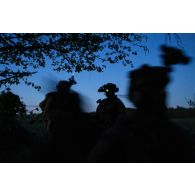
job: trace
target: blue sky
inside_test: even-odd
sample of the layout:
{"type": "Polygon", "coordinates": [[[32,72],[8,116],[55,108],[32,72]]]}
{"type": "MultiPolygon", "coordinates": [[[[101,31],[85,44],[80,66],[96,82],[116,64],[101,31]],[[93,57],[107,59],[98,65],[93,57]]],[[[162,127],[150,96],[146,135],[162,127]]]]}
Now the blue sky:
{"type": "MultiPolygon", "coordinates": [[[[155,34],[147,34],[148,38],[147,42],[145,42],[149,50],[149,53],[144,54],[144,51],[140,51],[137,56],[132,56],[134,67],[133,69],[129,66],[125,67],[120,64],[108,64],[106,69],[103,73],[91,72],[87,72],[75,73],[75,78],[77,82],[77,85],[73,86],[73,89],[81,94],[83,98],[85,107],[87,111],[95,111],[97,105],[96,100],[104,98],[103,94],[96,91],[102,85],[109,82],[114,83],[120,88],[118,94],[123,95],[127,95],[128,80],[127,76],[130,70],[137,68],[141,65],[146,63],[152,65],[161,65],[160,56],[159,58],[160,53],[159,46],[162,44],[167,44],[173,46],[178,46],[173,35],[170,41],[164,34],[153,33],[155,34]]],[[[187,103],[186,98],[193,98],[195,93],[195,61],[193,60],[189,66],[176,66],[174,71],[171,75],[172,81],[167,89],[168,91],[167,105],[172,107],[181,106],[188,107],[187,103]]],[[[51,66],[44,69],[39,69],[39,72],[30,79],[38,84],[44,85],[41,92],[36,91],[34,88],[27,86],[23,83],[17,86],[12,86],[12,91],[22,97],[23,102],[27,105],[38,105],[44,98],[46,93],[52,90],[52,85],[54,89],[55,82],[59,80],[67,79],[73,74],[68,74],[65,72],[60,73],[52,71],[51,66]]],[[[193,58],[195,55],[195,34],[179,34],[182,41],[182,45],[186,53],[193,58]]],[[[120,97],[127,107],[134,107],[129,100],[124,97],[120,97]]]]}

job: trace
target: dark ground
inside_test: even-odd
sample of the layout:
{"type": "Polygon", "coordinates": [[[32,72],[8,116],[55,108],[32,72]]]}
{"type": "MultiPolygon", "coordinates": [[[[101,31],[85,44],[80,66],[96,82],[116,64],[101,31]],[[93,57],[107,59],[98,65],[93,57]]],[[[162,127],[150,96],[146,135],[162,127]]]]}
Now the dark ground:
{"type": "MultiPolygon", "coordinates": [[[[5,162],[40,162],[39,158],[41,157],[39,155],[37,158],[37,153],[39,153],[47,141],[47,131],[44,127],[43,122],[40,120],[34,120],[34,122],[33,123],[30,117],[27,118],[19,121],[24,128],[32,137],[32,143],[27,148],[25,145],[21,145],[17,150],[14,155],[14,160],[11,159],[5,162]]],[[[195,118],[171,118],[170,120],[180,126],[191,136],[194,141],[194,145],[193,147],[195,152],[195,118]]],[[[92,120],[87,122],[89,123],[87,124],[93,124],[95,115],[94,114],[90,114],[89,120],[92,120]]],[[[90,129],[93,130],[93,128],[90,129]]]]}

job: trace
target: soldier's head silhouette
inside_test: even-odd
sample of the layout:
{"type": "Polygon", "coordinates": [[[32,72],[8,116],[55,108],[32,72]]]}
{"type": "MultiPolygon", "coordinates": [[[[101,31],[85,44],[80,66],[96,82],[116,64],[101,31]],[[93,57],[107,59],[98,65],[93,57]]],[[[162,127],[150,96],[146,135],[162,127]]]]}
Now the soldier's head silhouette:
{"type": "Polygon", "coordinates": [[[162,52],[161,56],[163,61],[163,66],[150,66],[146,64],[135,70],[130,72],[129,78],[130,78],[129,92],[128,96],[129,98],[134,104],[138,109],[156,111],[161,111],[166,108],[166,87],[170,80],[169,74],[172,70],[172,66],[177,64],[181,64],[186,65],[190,62],[191,58],[185,55],[183,51],[177,48],[162,45],[160,48],[162,52]]]}
{"type": "Polygon", "coordinates": [[[67,80],[62,80],[61,82],[60,80],[56,86],[56,88],[58,92],[62,92],[69,91],[71,87],[71,86],[70,82],[66,81],[67,80]]]}
{"type": "Polygon", "coordinates": [[[115,84],[111,83],[108,83],[102,86],[98,89],[98,92],[104,92],[104,93],[108,98],[111,97],[115,96],[115,93],[119,91],[119,89],[115,84]]]}
{"type": "Polygon", "coordinates": [[[59,81],[57,85],[56,86],[57,91],[60,92],[68,92],[70,89],[72,85],[76,84],[76,80],[75,82],[73,75],[67,82],[67,80],[63,80],[59,81]]]}
{"type": "Polygon", "coordinates": [[[166,108],[166,87],[170,80],[169,75],[170,69],[166,67],[158,67],[146,65],[142,65],[141,68],[135,70],[131,72],[130,73],[129,78],[130,76],[130,83],[128,96],[129,98],[134,104],[138,109],[146,109],[155,110],[160,108],[162,109],[166,108]]]}
{"type": "Polygon", "coordinates": [[[163,53],[161,56],[163,61],[164,66],[167,66],[179,64],[188,65],[191,60],[191,58],[190,57],[185,55],[183,51],[183,50],[177,48],[171,47],[164,45],[163,44],[160,48],[163,53]]]}

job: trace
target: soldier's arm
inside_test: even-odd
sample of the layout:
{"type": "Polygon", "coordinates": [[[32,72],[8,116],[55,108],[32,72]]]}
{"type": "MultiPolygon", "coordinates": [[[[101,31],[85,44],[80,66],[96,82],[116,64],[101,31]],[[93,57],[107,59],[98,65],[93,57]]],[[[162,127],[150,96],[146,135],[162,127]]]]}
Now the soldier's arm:
{"type": "Polygon", "coordinates": [[[52,105],[53,99],[53,97],[52,96],[48,96],[45,103],[44,111],[47,113],[48,113],[48,111],[52,110],[50,109],[52,105]]]}
{"type": "Polygon", "coordinates": [[[43,112],[46,104],[46,99],[44,100],[41,102],[40,102],[39,106],[43,112]]]}
{"type": "Polygon", "coordinates": [[[47,94],[46,95],[46,96],[44,100],[39,104],[39,107],[43,110],[41,111],[45,111],[46,105],[48,107],[47,103],[48,104],[52,100],[50,100],[53,95],[53,93],[49,93],[47,94]]]}

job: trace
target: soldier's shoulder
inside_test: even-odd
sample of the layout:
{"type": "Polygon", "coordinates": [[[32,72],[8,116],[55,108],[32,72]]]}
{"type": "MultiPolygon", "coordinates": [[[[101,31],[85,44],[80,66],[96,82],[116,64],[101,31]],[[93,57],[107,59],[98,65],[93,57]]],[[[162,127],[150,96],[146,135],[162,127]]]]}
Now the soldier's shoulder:
{"type": "Polygon", "coordinates": [[[99,105],[101,103],[102,99],[99,99],[96,101],[99,105]]]}
{"type": "Polygon", "coordinates": [[[120,98],[117,98],[117,103],[125,107],[124,103],[123,102],[120,98]]]}
{"type": "Polygon", "coordinates": [[[71,90],[69,94],[69,95],[74,96],[79,96],[79,93],[73,90],[71,90]]]}
{"type": "Polygon", "coordinates": [[[99,104],[103,104],[108,101],[106,97],[105,99],[98,99],[96,102],[99,104]]]}
{"type": "Polygon", "coordinates": [[[57,95],[57,92],[50,92],[46,94],[46,99],[48,97],[52,97],[57,95]]]}
{"type": "Polygon", "coordinates": [[[102,102],[105,102],[110,101],[109,98],[106,98],[102,99],[102,102]]]}
{"type": "Polygon", "coordinates": [[[116,99],[116,101],[121,103],[122,101],[120,98],[116,97],[115,101],[116,99]]]}
{"type": "Polygon", "coordinates": [[[76,101],[80,101],[81,97],[82,96],[78,95],[80,94],[72,90],[69,94],[68,94],[71,99],[76,101]]]}
{"type": "Polygon", "coordinates": [[[113,97],[110,101],[114,104],[115,104],[119,105],[120,103],[120,105],[124,103],[117,97],[114,98],[113,97]]]}
{"type": "Polygon", "coordinates": [[[99,105],[103,105],[101,106],[109,104],[110,102],[109,98],[104,98],[106,99],[102,99],[99,104],[99,105]]]}

